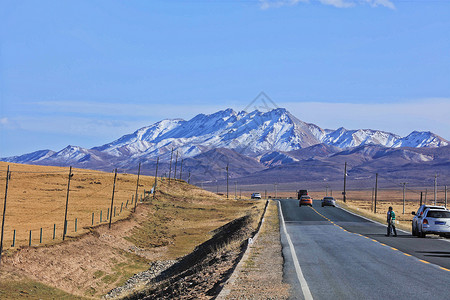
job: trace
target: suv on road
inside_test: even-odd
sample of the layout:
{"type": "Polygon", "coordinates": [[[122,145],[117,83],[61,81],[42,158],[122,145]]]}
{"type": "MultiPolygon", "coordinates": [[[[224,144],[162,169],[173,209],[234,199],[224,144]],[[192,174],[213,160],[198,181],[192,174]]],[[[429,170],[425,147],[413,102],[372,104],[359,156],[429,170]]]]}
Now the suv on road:
{"type": "Polygon", "coordinates": [[[261,199],[261,194],[259,193],[254,193],[251,195],[251,199],[261,199]]]}
{"type": "Polygon", "coordinates": [[[413,211],[412,214],[414,217],[412,221],[412,235],[415,236],[419,236],[419,229],[422,224],[423,219],[423,215],[426,209],[431,208],[429,209],[448,210],[446,207],[442,206],[425,205],[421,205],[418,210],[417,213],[413,211]]]}
{"type": "Polygon", "coordinates": [[[418,236],[424,238],[428,234],[436,234],[442,237],[446,237],[450,236],[450,211],[448,210],[427,208],[423,214],[422,220],[417,229],[418,236]]]}

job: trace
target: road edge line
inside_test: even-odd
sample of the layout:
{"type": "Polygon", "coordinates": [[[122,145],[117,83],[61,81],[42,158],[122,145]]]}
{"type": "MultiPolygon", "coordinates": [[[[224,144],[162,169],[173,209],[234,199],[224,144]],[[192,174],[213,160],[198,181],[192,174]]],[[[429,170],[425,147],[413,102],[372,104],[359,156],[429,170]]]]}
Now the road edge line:
{"type": "Polygon", "coordinates": [[[288,243],[296,272],[298,281],[299,281],[302,291],[303,295],[306,300],[312,300],[313,298],[306,280],[303,275],[295,250],[291,239],[290,236],[287,231],[281,207],[281,202],[282,201],[278,200],[278,204],[279,212],[283,230],[286,237],[288,243]]]}

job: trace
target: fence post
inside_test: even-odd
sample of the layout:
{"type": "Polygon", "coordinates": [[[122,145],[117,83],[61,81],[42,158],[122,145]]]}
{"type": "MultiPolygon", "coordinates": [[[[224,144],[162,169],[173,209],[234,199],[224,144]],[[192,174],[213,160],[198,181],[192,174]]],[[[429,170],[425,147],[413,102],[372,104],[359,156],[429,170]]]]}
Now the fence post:
{"type": "Polygon", "coordinates": [[[122,212],[123,206],[123,202],[121,203],[120,214],[122,212]]]}
{"type": "Polygon", "coordinates": [[[77,218],[75,218],[75,232],[77,232],[77,218]]]}
{"type": "Polygon", "coordinates": [[[53,233],[53,240],[55,240],[56,232],[56,224],[54,224],[53,233]]]}
{"type": "Polygon", "coordinates": [[[126,207],[127,209],[128,205],[129,200],[127,199],[125,207],[126,207]]]}
{"type": "Polygon", "coordinates": [[[42,228],[40,228],[40,243],[42,243],[42,228]]]}
{"type": "Polygon", "coordinates": [[[1,229],[0,248],[0,265],[1,263],[2,252],[3,246],[4,226],[5,221],[6,207],[7,195],[8,187],[10,176],[10,169],[9,164],[7,168],[6,181],[5,197],[3,209],[2,225],[1,229]]]}
{"type": "Polygon", "coordinates": [[[29,246],[31,246],[32,234],[32,230],[30,230],[29,233],[29,246]]]}
{"type": "Polygon", "coordinates": [[[100,223],[102,223],[102,209],[100,212],[100,223]]]}
{"type": "Polygon", "coordinates": [[[114,218],[116,215],[116,207],[114,205],[114,218]]]}
{"type": "Polygon", "coordinates": [[[13,233],[13,241],[11,247],[15,247],[16,232],[16,230],[14,230],[13,233]]]}
{"type": "Polygon", "coordinates": [[[110,208],[108,208],[107,211],[107,215],[106,218],[107,216],[106,220],[109,220],[110,210],[110,208]]]}
{"type": "Polygon", "coordinates": [[[92,214],[92,225],[91,226],[95,225],[94,224],[94,211],[92,214]]]}

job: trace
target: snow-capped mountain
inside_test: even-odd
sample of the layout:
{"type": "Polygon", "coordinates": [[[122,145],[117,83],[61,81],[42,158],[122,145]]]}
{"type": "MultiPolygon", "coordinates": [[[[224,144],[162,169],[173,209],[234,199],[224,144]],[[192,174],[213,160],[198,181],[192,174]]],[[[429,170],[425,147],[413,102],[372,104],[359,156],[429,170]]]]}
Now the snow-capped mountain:
{"type": "Polygon", "coordinates": [[[180,119],[167,119],[146,127],[141,128],[131,134],[125,135],[110,143],[90,149],[86,149],[75,146],[69,146],[58,152],[47,150],[39,151],[24,155],[0,159],[1,161],[55,165],[70,165],[105,169],[113,165],[125,168],[138,163],[154,161],[159,156],[161,161],[169,161],[172,148],[176,150],[179,156],[185,158],[193,158],[214,149],[230,149],[240,154],[257,160],[265,166],[291,163],[297,161],[296,157],[287,153],[315,145],[323,144],[341,150],[367,145],[378,145],[386,147],[440,147],[448,145],[448,141],[430,132],[419,132],[415,131],[403,138],[393,133],[369,129],[349,130],[341,128],[335,130],[323,129],[314,124],[306,123],[298,119],[282,107],[266,112],[256,110],[251,112],[236,112],[230,108],[208,115],[200,114],[188,121],[180,119]]]}
{"type": "Polygon", "coordinates": [[[392,146],[395,147],[413,147],[417,148],[426,147],[440,147],[449,145],[449,142],[437,135],[429,131],[425,132],[414,131],[405,137],[397,140],[392,146]]]}

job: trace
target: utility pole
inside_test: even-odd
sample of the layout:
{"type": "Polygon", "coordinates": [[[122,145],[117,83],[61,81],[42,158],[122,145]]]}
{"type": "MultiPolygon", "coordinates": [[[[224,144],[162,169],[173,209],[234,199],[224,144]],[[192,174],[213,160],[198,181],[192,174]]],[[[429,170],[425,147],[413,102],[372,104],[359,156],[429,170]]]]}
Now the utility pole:
{"type": "Polygon", "coordinates": [[[229,164],[227,163],[226,171],[227,175],[227,200],[229,197],[229,164]]]}
{"type": "Polygon", "coordinates": [[[277,185],[279,184],[275,183],[274,185],[275,191],[275,199],[277,199],[277,185]]]}
{"type": "Polygon", "coordinates": [[[404,182],[402,183],[403,187],[403,214],[405,214],[405,188],[406,184],[409,184],[406,182],[404,182]]]}
{"type": "Polygon", "coordinates": [[[346,185],[347,169],[347,162],[345,162],[344,173],[344,183],[343,198],[343,202],[346,202],[346,185]]]}
{"type": "Polygon", "coordinates": [[[447,207],[447,185],[445,185],[444,188],[444,195],[445,207],[447,207]]]}
{"type": "MultiPolygon", "coordinates": [[[[115,189],[117,174],[117,169],[116,167],[115,172],[113,188],[111,204],[109,220],[109,228],[111,228],[111,225],[113,213],[113,207],[114,197],[115,189]]],[[[135,203],[135,207],[136,209],[136,204],[138,200],[136,194],[135,203]]]]}
{"type": "Polygon", "coordinates": [[[174,150],[172,146],[171,155],[169,169],[169,180],[168,184],[170,185],[171,174],[172,162],[173,154],[173,150],[174,150]]]}
{"type": "Polygon", "coordinates": [[[423,192],[420,192],[420,206],[422,206],[423,200],[423,192]]]}
{"type": "MultiPolygon", "coordinates": [[[[141,163],[139,163],[138,172],[137,181],[136,188],[135,199],[137,200],[138,196],[138,192],[139,182],[140,173],[141,163]]],[[[136,200],[135,202],[134,209],[134,213],[136,210],[137,202],[136,200]]],[[[116,168],[116,172],[117,174],[117,170],[116,168]]]]}
{"type": "Polygon", "coordinates": [[[177,166],[178,154],[178,149],[176,153],[176,158],[174,172],[174,177],[172,178],[176,179],[177,166]]]}
{"type": "Polygon", "coordinates": [[[326,187],[326,195],[328,198],[328,184],[326,187]]]}
{"type": "Polygon", "coordinates": [[[2,224],[1,230],[0,249],[0,264],[1,266],[1,261],[3,245],[4,231],[5,218],[6,210],[7,197],[8,187],[10,176],[10,168],[9,164],[7,168],[6,179],[6,183],[5,196],[3,209],[2,224]]]}
{"type": "Polygon", "coordinates": [[[179,179],[182,180],[182,174],[183,162],[183,158],[181,161],[180,172],[180,174],[179,179]]]}
{"type": "Polygon", "coordinates": [[[66,199],[65,214],[64,224],[63,231],[63,236],[62,238],[64,242],[65,238],[65,237],[67,229],[67,219],[68,203],[69,199],[70,183],[71,179],[73,175],[71,171],[72,171],[72,166],[70,166],[68,178],[68,182],[66,199]]]}
{"type": "Polygon", "coordinates": [[[374,188],[372,188],[372,192],[371,203],[371,209],[373,212],[374,204],[374,188]]]}
{"type": "Polygon", "coordinates": [[[378,173],[376,173],[376,181],[375,185],[374,204],[374,213],[376,213],[377,198],[378,182],[378,173]]]}
{"type": "Polygon", "coordinates": [[[191,173],[189,170],[188,179],[188,184],[190,184],[191,173]]]}
{"type": "Polygon", "coordinates": [[[159,161],[159,157],[157,157],[156,169],[155,176],[155,180],[153,194],[153,199],[155,199],[156,190],[157,186],[157,179],[158,169],[159,161]]]}
{"type": "Polygon", "coordinates": [[[235,181],[235,199],[237,199],[237,181],[235,181]]]}
{"type": "Polygon", "coordinates": [[[437,199],[437,173],[435,173],[434,184],[434,205],[436,205],[437,199]]]}

